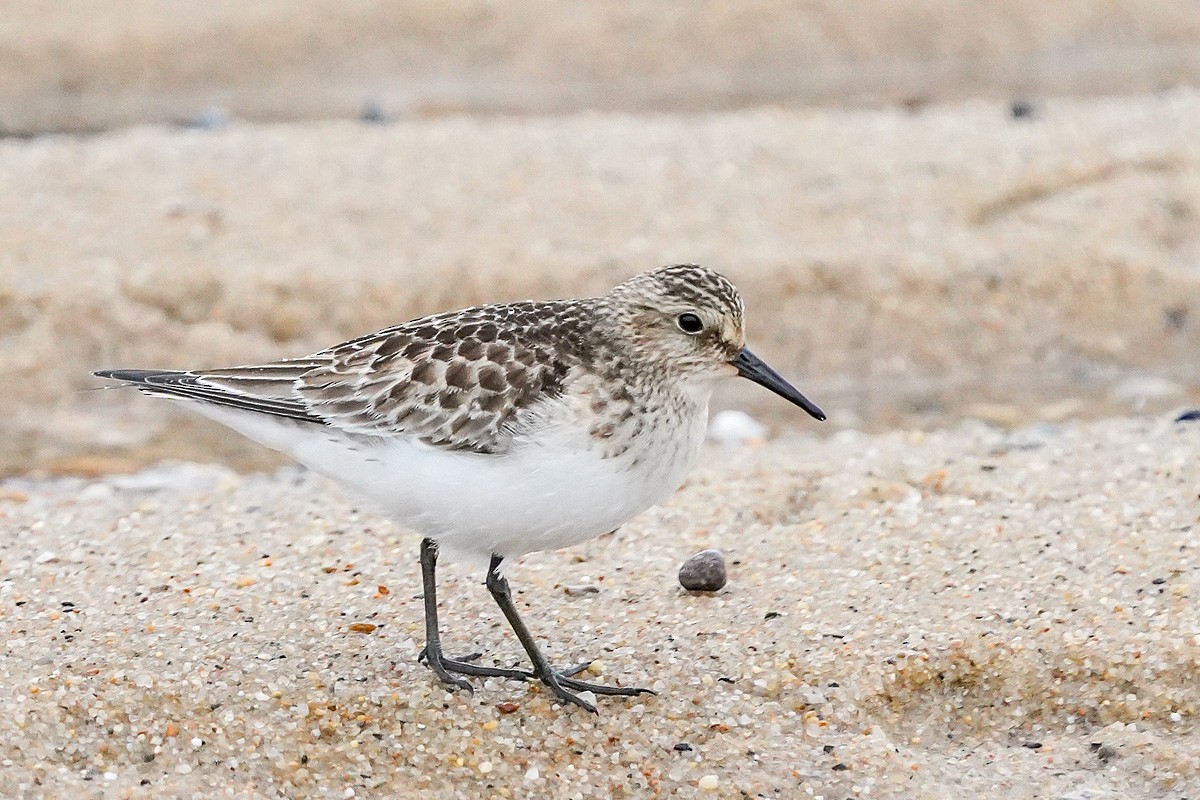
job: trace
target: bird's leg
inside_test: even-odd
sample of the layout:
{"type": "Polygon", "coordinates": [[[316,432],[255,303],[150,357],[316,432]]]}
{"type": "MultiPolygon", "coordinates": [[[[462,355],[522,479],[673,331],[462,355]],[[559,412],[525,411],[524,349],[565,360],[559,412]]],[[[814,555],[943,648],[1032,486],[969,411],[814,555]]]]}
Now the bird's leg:
{"type": "Polygon", "coordinates": [[[556,673],[541,652],[528,629],[520,617],[513,601],[508,581],[498,571],[503,558],[493,554],[487,575],[486,585],[526,651],[533,665],[533,675],[540,679],[558,698],[581,707],[596,714],[595,707],[569,690],[588,691],[598,694],[631,696],[646,693],[654,694],[650,689],[636,688],[612,687],[581,681],[571,677],[587,668],[587,663],[556,673]]]}
{"type": "Polygon", "coordinates": [[[430,667],[442,682],[454,687],[472,691],[472,687],[467,681],[451,676],[451,672],[476,676],[510,678],[524,680],[533,676],[525,671],[486,667],[469,663],[480,658],[481,654],[475,653],[456,659],[445,657],[442,652],[438,628],[435,573],[437,557],[437,543],[425,537],[421,543],[420,556],[423,585],[426,632],[426,645],[418,656],[418,661],[426,661],[430,667]]]}
{"type": "Polygon", "coordinates": [[[441,681],[447,685],[471,691],[473,687],[465,680],[453,677],[446,668],[445,659],[442,653],[438,628],[435,573],[437,556],[437,545],[433,540],[426,538],[421,541],[420,558],[422,573],[426,636],[426,644],[417,660],[425,659],[430,667],[441,681]]]}

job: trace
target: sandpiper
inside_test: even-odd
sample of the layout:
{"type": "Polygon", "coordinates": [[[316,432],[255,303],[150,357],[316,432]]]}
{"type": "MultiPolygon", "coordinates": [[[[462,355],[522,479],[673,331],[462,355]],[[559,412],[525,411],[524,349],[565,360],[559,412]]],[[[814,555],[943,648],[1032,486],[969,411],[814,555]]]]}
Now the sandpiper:
{"type": "Polygon", "coordinates": [[[707,425],[709,397],[717,379],[739,375],[764,386],[822,420],[823,412],[745,347],[743,301],[733,284],[717,272],[694,265],[673,265],[637,275],[596,298],[484,305],[423,318],[354,339],[309,356],[259,365],[207,370],[106,370],[94,374],[123,381],[144,392],[185,402],[197,411],[332,478],[403,525],[423,534],[420,551],[427,641],[420,656],[444,684],[470,690],[470,684],[454,674],[540,680],[561,700],[596,711],[579,693],[637,695],[649,689],[591,684],[573,677],[587,665],[555,672],[520,618],[501,567],[505,560],[535,551],[569,546],[612,530],[675,492],[699,455],[707,425]],[[491,667],[443,654],[438,631],[435,573],[439,547],[489,559],[485,584],[530,657],[532,671],[491,667]]]}

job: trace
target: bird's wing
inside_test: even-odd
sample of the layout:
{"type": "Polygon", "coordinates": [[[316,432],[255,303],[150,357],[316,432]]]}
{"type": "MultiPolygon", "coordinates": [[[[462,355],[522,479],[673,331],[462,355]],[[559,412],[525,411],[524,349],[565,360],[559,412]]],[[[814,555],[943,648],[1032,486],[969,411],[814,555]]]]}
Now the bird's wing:
{"type": "Polygon", "coordinates": [[[199,371],[110,370],[95,374],[128,382],[146,393],[184,398],[333,427],[348,433],[366,435],[406,435],[441,448],[489,453],[500,453],[508,446],[513,418],[540,400],[560,394],[568,366],[545,341],[545,326],[556,318],[551,304],[520,303],[482,307],[415,321],[355,339],[308,357],[261,365],[199,371]]]}
{"type": "Polygon", "coordinates": [[[97,371],[94,375],[126,382],[147,394],[195,400],[236,409],[282,417],[304,422],[323,423],[323,419],[313,414],[294,392],[295,383],[303,373],[318,365],[312,359],[295,359],[270,364],[203,371],[190,371],[123,369],[97,371]]]}
{"type": "Polygon", "coordinates": [[[337,428],[363,434],[405,433],[442,448],[490,453],[501,452],[507,447],[512,419],[538,401],[559,394],[567,367],[538,335],[546,314],[537,313],[551,304],[522,303],[478,308],[420,320],[357,339],[318,354],[330,360],[300,376],[296,391],[310,411],[337,428]]]}

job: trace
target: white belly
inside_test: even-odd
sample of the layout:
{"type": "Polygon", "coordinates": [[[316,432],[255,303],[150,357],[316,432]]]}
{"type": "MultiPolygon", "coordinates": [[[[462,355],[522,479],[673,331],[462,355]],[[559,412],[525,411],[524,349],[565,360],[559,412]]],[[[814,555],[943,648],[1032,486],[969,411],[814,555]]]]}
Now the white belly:
{"type": "Polygon", "coordinates": [[[604,459],[598,449],[580,448],[577,441],[557,441],[552,437],[536,438],[501,456],[442,450],[416,441],[344,436],[332,429],[204,405],[197,410],[268,446],[284,451],[315,471],[332,478],[398,522],[432,538],[450,550],[478,556],[516,556],[533,551],[565,547],[615,529],[635,515],[670,496],[678,488],[699,453],[708,419],[703,407],[682,426],[651,425],[627,452],[604,459]]]}

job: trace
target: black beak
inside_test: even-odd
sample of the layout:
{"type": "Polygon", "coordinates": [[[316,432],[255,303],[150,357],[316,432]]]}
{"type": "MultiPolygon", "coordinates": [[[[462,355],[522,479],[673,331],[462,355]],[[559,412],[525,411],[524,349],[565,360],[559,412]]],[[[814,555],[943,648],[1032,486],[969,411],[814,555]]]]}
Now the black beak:
{"type": "Polygon", "coordinates": [[[818,420],[826,420],[826,415],[821,409],[805,397],[801,393],[770,367],[746,348],[742,348],[732,360],[732,365],[736,367],[739,375],[761,385],[798,406],[818,420]]]}

